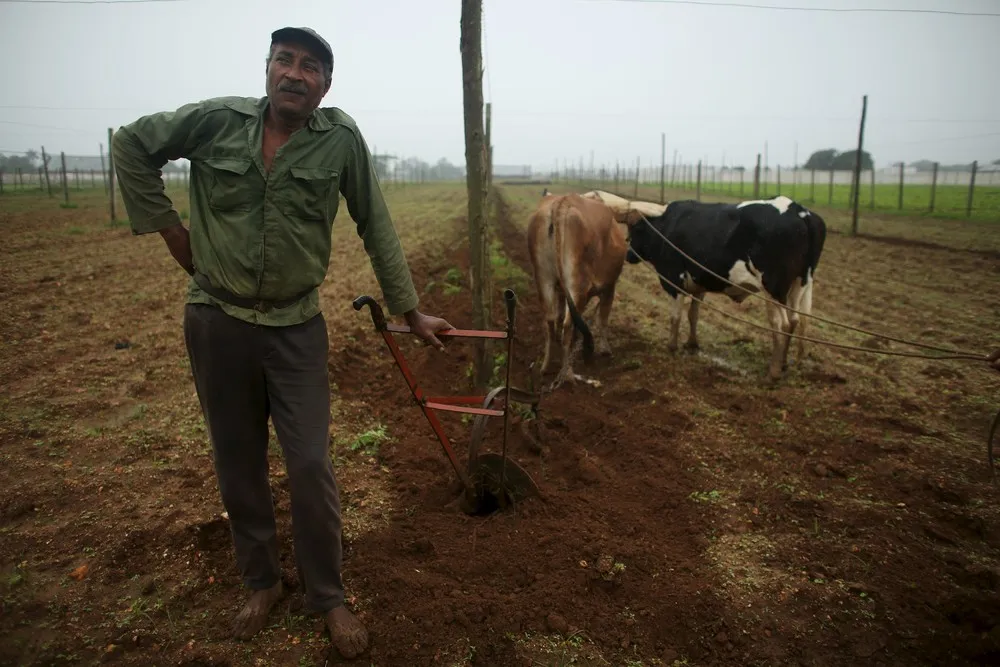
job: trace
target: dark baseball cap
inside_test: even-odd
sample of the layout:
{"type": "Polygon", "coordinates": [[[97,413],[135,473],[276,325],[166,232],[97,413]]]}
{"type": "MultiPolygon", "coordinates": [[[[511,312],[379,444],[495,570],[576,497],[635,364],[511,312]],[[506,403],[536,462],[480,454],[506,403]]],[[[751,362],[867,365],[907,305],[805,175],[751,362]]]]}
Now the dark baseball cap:
{"type": "Polygon", "coordinates": [[[311,28],[305,27],[284,27],[273,32],[271,36],[271,43],[284,40],[302,42],[309,44],[318,49],[322,54],[323,61],[329,66],[332,72],[334,59],[332,49],[327,41],[311,28]]]}

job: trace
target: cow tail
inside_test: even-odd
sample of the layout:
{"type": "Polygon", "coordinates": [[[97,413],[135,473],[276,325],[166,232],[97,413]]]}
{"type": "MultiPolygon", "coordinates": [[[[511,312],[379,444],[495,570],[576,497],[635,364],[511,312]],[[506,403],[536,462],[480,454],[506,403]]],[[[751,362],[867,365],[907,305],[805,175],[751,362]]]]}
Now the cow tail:
{"type": "Polygon", "coordinates": [[[562,259],[563,255],[563,237],[564,217],[567,200],[563,197],[550,211],[550,233],[553,237],[555,255],[557,263],[560,287],[564,295],[574,328],[583,338],[583,344],[582,348],[584,363],[589,364],[593,361],[594,345],[592,332],[575,306],[574,299],[565,282],[562,259]]]}

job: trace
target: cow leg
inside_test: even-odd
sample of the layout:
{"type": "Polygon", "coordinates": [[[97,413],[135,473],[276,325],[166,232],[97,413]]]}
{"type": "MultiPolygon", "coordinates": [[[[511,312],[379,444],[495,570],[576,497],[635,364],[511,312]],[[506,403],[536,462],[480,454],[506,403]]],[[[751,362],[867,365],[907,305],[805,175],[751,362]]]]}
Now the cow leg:
{"type": "Polygon", "coordinates": [[[676,352],[678,348],[679,328],[683,310],[683,303],[684,295],[677,293],[674,297],[671,307],[670,318],[670,327],[671,329],[669,342],[667,347],[670,352],[676,352]]]}
{"type": "Polygon", "coordinates": [[[694,351],[700,348],[697,338],[697,326],[700,303],[699,299],[703,298],[703,295],[699,294],[692,299],[688,312],[689,326],[689,338],[684,348],[694,351]]]}
{"type": "MultiPolygon", "coordinates": [[[[811,314],[813,285],[814,281],[811,279],[803,289],[799,299],[799,304],[797,308],[800,312],[807,314],[811,314]]],[[[804,356],[804,341],[800,337],[797,341],[797,353],[796,364],[801,364],[804,356]]],[[[806,328],[808,317],[803,317],[799,321],[796,333],[800,336],[803,336],[806,328]]]]}
{"type": "Polygon", "coordinates": [[[544,375],[551,361],[551,350],[556,341],[556,333],[562,321],[565,309],[564,299],[561,293],[556,289],[555,285],[550,283],[539,288],[539,295],[542,302],[546,320],[545,333],[544,356],[538,376],[544,375]]]}
{"type": "MultiPolygon", "coordinates": [[[[790,290],[786,302],[791,309],[800,310],[800,304],[804,290],[800,281],[796,280],[790,290]]],[[[787,330],[789,334],[795,334],[800,324],[800,317],[798,313],[785,310],[787,321],[787,330]]],[[[783,346],[782,365],[782,370],[786,370],[788,366],[788,353],[791,347],[792,341],[791,337],[785,337],[785,342],[783,346]]]]}
{"type": "MultiPolygon", "coordinates": [[[[558,375],[550,387],[551,391],[557,388],[565,382],[574,382],[582,378],[574,373],[572,367],[572,347],[576,333],[577,333],[571,316],[567,312],[563,320],[561,332],[562,356],[562,364],[558,375]]],[[[570,291],[567,299],[572,298],[578,312],[582,312],[586,306],[588,301],[586,293],[570,291]]]]}
{"type": "Polygon", "coordinates": [[[769,369],[769,377],[773,380],[780,379],[784,358],[790,338],[778,332],[789,332],[789,324],[786,310],[773,302],[768,300],[767,307],[769,324],[772,330],[772,354],[769,369]]]}
{"type": "Polygon", "coordinates": [[[596,343],[596,350],[598,354],[608,356],[612,355],[607,333],[609,317],[615,296],[615,286],[613,285],[604,291],[599,295],[598,316],[598,331],[596,343]]]}

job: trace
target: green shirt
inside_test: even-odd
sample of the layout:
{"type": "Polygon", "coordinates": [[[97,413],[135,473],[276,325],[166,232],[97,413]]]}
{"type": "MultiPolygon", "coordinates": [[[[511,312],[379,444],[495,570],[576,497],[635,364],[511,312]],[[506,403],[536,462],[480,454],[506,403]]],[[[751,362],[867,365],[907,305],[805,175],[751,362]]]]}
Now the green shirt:
{"type": "Polygon", "coordinates": [[[353,119],[338,108],[315,109],[306,126],[296,132],[275,154],[270,172],[264,169],[261,150],[267,98],[222,97],[185,105],[174,111],[151,114],[123,127],[113,136],[112,147],[121,193],[134,235],[151,233],[180,223],[180,218],[164,190],[161,169],[167,161],[183,157],[190,160],[190,237],[195,269],[206,276],[212,285],[240,296],[266,300],[287,299],[306,293],[291,306],[268,310],[237,307],[208,296],[192,278],[188,289],[187,302],[214,304],[235,317],[255,324],[281,326],[302,323],[320,311],[318,289],[329,268],[332,224],[343,195],[383,293],[389,313],[395,316],[417,307],[418,299],[404,255],[381,191],[370,152],[353,119]]]}

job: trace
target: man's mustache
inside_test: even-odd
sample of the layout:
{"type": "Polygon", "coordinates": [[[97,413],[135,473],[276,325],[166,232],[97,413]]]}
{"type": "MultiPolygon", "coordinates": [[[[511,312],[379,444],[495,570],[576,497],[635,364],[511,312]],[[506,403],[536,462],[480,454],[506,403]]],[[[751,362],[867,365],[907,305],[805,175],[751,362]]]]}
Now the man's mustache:
{"type": "Polygon", "coordinates": [[[299,94],[303,95],[307,94],[308,90],[304,84],[289,83],[279,84],[278,90],[282,92],[287,92],[299,94]]]}

